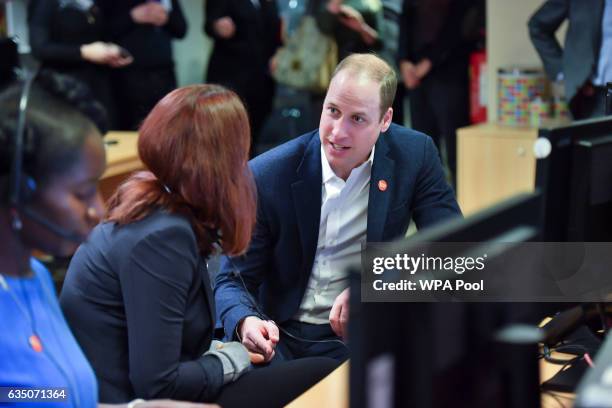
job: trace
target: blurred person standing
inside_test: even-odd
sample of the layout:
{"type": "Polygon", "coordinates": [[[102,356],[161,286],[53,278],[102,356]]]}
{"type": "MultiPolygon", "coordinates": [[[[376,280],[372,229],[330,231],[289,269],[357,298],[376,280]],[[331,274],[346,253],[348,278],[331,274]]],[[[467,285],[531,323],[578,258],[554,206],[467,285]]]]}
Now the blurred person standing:
{"type": "Polygon", "coordinates": [[[133,59],[123,55],[120,47],[112,43],[105,42],[108,38],[104,16],[94,0],[33,0],[29,6],[29,34],[32,53],[45,67],[72,76],[81,81],[89,87],[93,97],[99,101],[107,111],[110,128],[116,128],[117,120],[113,97],[111,90],[110,67],[116,68],[128,65],[133,59]]]}
{"type": "Polygon", "coordinates": [[[469,44],[464,37],[463,27],[466,15],[472,3],[470,0],[405,0],[400,22],[399,58],[401,75],[409,96],[412,128],[427,134],[433,138],[440,152],[446,151],[445,160],[453,180],[456,173],[456,129],[467,124],[469,120],[468,103],[468,70],[469,44]]]}
{"type": "Polygon", "coordinates": [[[381,32],[384,22],[382,4],[379,0],[330,0],[325,2],[324,0],[318,8],[317,19],[321,31],[331,36],[336,40],[338,47],[338,62],[353,53],[362,53],[381,50],[383,46],[381,32]]]}
{"type": "Polygon", "coordinates": [[[264,122],[271,111],[275,93],[275,84],[270,72],[271,58],[281,44],[281,21],[275,0],[206,0],[204,31],[214,40],[214,46],[209,61],[205,82],[221,84],[237,93],[245,104],[250,117],[253,141],[251,149],[255,150],[264,122]]]}
{"type": "Polygon", "coordinates": [[[122,129],[136,129],[147,114],[160,99],[177,86],[172,49],[172,39],[183,38],[187,31],[187,24],[178,0],[99,0],[100,6],[108,21],[111,39],[124,48],[133,58],[134,62],[129,66],[117,71],[113,79],[116,92],[116,102],[120,111],[121,125],[122,129]]]}
{"type": "Polygon", "coordinates": [[[603,116],[605,112],[605,101],[606,83],[612,81],[612,0],[548,0],[533,14],[528,23],[530,38],[543,63],[547,74],[551,81],[563,83],[566,100],[575,119],[582,119],[603,116]],[[566,19],[569,24],[563,48],[559,43],[555,35],[557,30],[566,19]]]}
{"type": "Polygon", "coordinates": [[[382,0],[383,10],[383,25],[381,31],[383,39],[384,38],[382,50],[378,54],[391,66],[395,69],[399,79],[393,106],[393,122],[400,125],[404,125],[404,111],[405,87],[401,81],[401,77],[397,60],[398,60],[399,33],[400,29],[399,25],[403,2],[403,0],[382,0]]]}

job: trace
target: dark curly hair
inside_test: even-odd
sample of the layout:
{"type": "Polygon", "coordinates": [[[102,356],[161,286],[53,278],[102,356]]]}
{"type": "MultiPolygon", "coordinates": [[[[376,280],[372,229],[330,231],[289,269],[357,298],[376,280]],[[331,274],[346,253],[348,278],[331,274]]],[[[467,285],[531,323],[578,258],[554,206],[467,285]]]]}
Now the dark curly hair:
{"type": "MultiPolygon", "coordinates": [[[[31,88],[26,115],[26,125],[23,144],[23,171],[35,180],[38,185],[42,185],[54,175],[62,174],[69,170],[89,134],[100,134],[100,129],[105,129],[105,114],[103,109],[97,102],[93,102],[86,87],[71,78],[49,71],[43,70],[37,76],[31,88]]],[[[2,203],[6,202],[10,171],[15,151],[15,142],[20,98],[23,87],[23,83],[16,83],[6,88],[0,95],[0,199],[2,203]]]]}

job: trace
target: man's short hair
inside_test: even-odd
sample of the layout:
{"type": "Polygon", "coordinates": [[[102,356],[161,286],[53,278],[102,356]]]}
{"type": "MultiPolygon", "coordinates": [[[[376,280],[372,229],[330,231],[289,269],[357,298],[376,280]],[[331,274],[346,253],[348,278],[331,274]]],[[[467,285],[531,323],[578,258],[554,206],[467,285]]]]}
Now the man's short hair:
{"type": "Polygon", "coordinates": [[[380,84],[380,104],[381,120],[385,113],[393,104],[397,87],[397,76],[394,69],[385,61],[373,53],[356,53],[350,55],[342,60],[337,66],[332,76],[332,80],[340,72],[344,70],[350,70],[350,74],[364,75],[368,78],[380,84]]]}

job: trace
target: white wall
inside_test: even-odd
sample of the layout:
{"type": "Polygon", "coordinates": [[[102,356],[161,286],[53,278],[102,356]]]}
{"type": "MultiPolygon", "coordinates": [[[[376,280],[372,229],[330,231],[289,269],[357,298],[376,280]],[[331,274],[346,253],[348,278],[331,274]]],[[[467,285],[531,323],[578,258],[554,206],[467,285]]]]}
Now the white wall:
{"type": "Polygon", "coordinates": [[[187,35],[182,40],[174,41],[173,47],[177,78],[179,86],[196,83],[202,83],[204,80],[204,76],[212,46],[212,42],[205,34],[203,30],[204,4],[204,0],[179,0],[187,21],[188,27],[187,35]]]}
{"type": "MultiPolygon", "coordinates": [[[[545,0],[487,0],[487,35],[488,103],[488,121],[493,122],[497,121],[497,72],[499,68],[511,66],[526,67],[542,67],[541,61],[530,41],[528,32],[527,23],[532,14],[541,6],[545,0]]],[[[566,30],[565,26],[562,26],[558,33],[558,37],[562,38],[566,30]]]]}
{"type": "Polygon", "coordinates": [[[8,1],[6,5],[7,33],[9,37],[16,37],[19,39],[18,44],[19,53],[26,53],[30,52],[27,24],[27,1],[8,1]]]}

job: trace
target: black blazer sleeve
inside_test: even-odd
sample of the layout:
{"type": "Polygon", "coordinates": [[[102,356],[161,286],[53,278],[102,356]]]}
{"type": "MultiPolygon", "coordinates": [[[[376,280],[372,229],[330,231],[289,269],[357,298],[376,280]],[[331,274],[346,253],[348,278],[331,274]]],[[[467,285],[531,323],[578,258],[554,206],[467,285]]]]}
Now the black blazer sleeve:
{"type": "Polygon", "coordinates": [[[187,24],[182,10],[178,1],[176,0],[172,0],[172,11],[170,12],[168,21],[164,27],[164,28],[172,37],[177,38],[182,38],[186,35],[187,29],[187,24]]]}
{"type": "Polygon", "coordinates": [[[229,16],[229,12],[227,8],[226,0],[207,0],[205,3],[205,15],[204,30],[208,36],[216,40],[223,39],[218,36],[213,27],[214,22],[218,19],[225,16],[229,16]]]}
{"type": "Polygon", "coordinates": [[[52,39],[51,32],[52,18],[58,6],[57,0],[37,0],[29,9],[30,14],[29,19],[29,31],[30,43],[33,55],[41,61],[79,62],[83,61],[80,51],[80,45],[66,44],[57,42],[52,39]]]}
{"type": "Polygon", "coordinates": [[[457,58],[466,53],[466,44],[463,31],[463,25],[466,14],[472,0],[456,0],[451,2],[450,9],[448,13],[448,18],[441,31],[439,37],[426,52],[426,56],[431,60],[433,67],[444,64],[457,58]]]}
{"type": "Polygon", "coordinates": [[[102,9],[102,11],[106,16],[108,23],[109,38],[113,39],[120,38],[133,29],[138,25],[132,20],[131,13],[131,9],[123,5],[121,6],[117,5],[115,1],[111,0],[97,0],[96,4],[102,9]]]}
{"type": "Polygon", "coordinates": [[[529,33],[531,40],[543,63],[546,71],[550,79],[554,81],[562,70],[562,58],[563,52],[561,46],[557,40],[555,34],[557,30],[563,22],[569,15],[569,0],[547,0],[534,14],[530,19],[528,23],[529,33]]]}
{"type": "Polygon", "coordinates": [[[454,192],[447,182],[440,159],[439,153],[431,137],[427,137],[424,147],[423,154],[423,161],[417,177],[417,182],[416,191],[412,205],[412,217],[418,229],[420,229],[437,224],[442,220],[449,219],[462,215],[461,211],[457,203],[454,192]]]}
{"type": "Polygon", "coordinates": [[[180,361],[184,317],[188,292],[194,279],[199,279],[197,246],[192,233],[182,226],[170,226],[162,230],[151,233],[136,244],[129,258],[121,268],[120,279],[128,330],[129,368],[129,377],[136,395],[143,398],[168,398],[193,401],[208,401],[213,399],[222,385],[223,376],[221,363],[213,356],[201,357],[193,361],[180,361]]]}
{"type": "Polygon", "coordinates": [[[410,27],[411,27],[413,14],[408,9],[408,1],[404,0],[402,5],[402,9],[401,13],[399,17],[399,33],[397,57],[398,63],[404,60],[410,60],[410,55],[409,50],[413,49],[413,40],[410,27]]]}
{"type": "MultiPolygon", "coordinates": [[[[131,17],[131,8],[125,5],[119,5],[111,0],[98,0],[97,3],[108,17],[110,34],[112,38],[121,38],[139,26],[131,17]]],[[[171,37],[178,38],[182,38],[186,35],[187,29],[187,24],[181,7],[177,0],[172,0],[172,9],[169,14],[167,23],[163,27],[171,37]]]]}
{"type": "Polygon", "coordinates": [[[404,1],[400,18],[400,35],[398,51],[398,60],[407,60],[417,64],[422,58],[428,58],[431,62],[433,67],[445,64],[466,53],[466,46],[463,34],[463,22],[471,2],[470,0],[456,0],[450,2],[446,20],[436,40],[424,51],[422,55],[414,56],[411,52],[414,43],[413,32],[415,9],[412,1],[404,1]]]}

